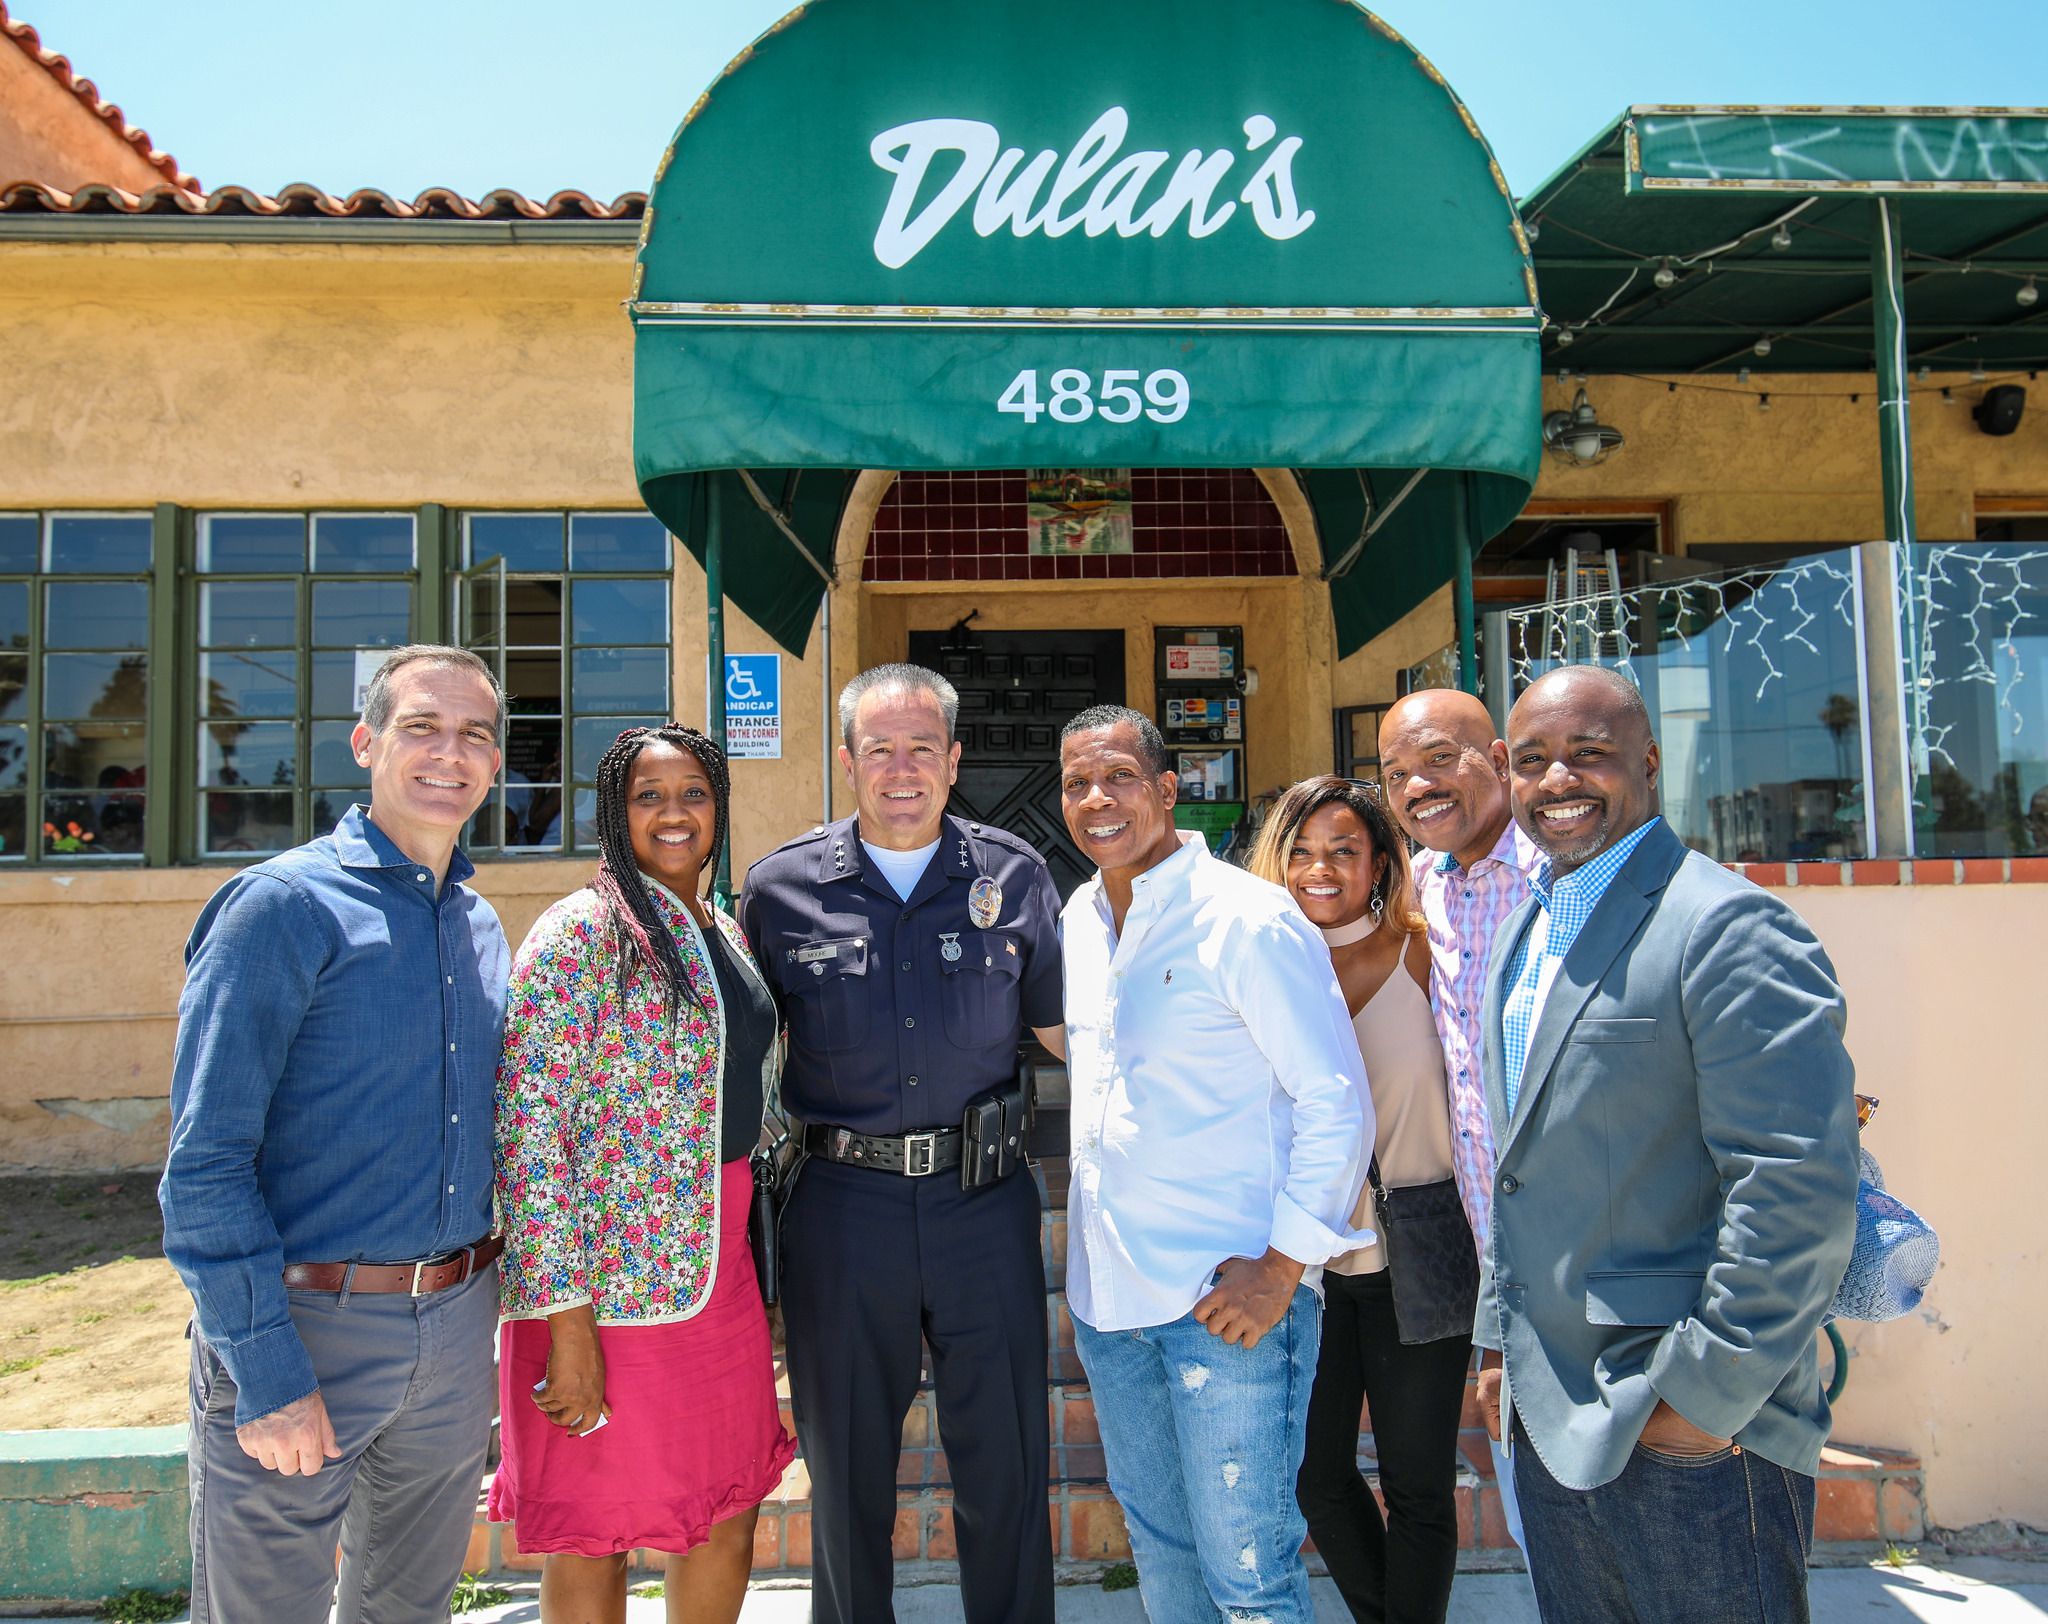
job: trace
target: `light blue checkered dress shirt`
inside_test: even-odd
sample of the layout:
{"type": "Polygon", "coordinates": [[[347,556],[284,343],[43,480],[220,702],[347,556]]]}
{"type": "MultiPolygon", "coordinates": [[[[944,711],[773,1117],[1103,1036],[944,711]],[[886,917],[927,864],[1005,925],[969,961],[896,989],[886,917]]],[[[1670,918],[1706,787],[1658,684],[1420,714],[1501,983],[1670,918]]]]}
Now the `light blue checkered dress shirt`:
{"type": "Polygon", "coordinates": [[[1567,956],[1620,868],[1661,819],[1654,818],[1574,871],[1557,878],[1549,861],[1541,863],[1528,880],[1539,906],[1531,927],[1516,946],[1505,975],[1506,995],[1503,1006],[1503,1066],[1506,1101],[1510,1118],[1514,1112],[1525,1072],[1529,1042],[1558,967],[1567,956]]]}

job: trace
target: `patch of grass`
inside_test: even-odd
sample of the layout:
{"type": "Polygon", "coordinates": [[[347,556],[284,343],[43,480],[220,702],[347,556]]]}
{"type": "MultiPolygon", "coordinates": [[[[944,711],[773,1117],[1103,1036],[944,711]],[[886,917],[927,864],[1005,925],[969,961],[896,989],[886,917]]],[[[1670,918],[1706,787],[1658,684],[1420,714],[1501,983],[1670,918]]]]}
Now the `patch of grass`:
{"type": "Polygon", "coordinates": [[[1886,1540],[1882,1558],[1885,1564],[1894,1569],[1900,1569],[1917,1560],[1919,1556],[1918,1547],[1903,1547],[1886,1540]]]}
{"type": "Polygon", "coordinates": [[[17,1337],[32,1337],[40,1334],[40,1327],[32,1325],[27,1325],[20,1328],[13,1334],[17,1337]]]}
{"type": "Polygon", "coordinates": [[[509,1590],[486,1583],[483,1575],[463,1573],[451,1598],[450,1607],[451,1614],[475,1611],[509,1602],[514,1598],[509,1590]]]}
{"type": "Polygon", "coordinates": [[[88,1243],[79,1248],[80,1255],[89,1255],[98,1251],[98,1247],[97,1243],[88,1243]]]}
{"type": "Polygon", "coordinates": [[[44,1362],[43,1357],[39,1355],[17,1357],[11,1360],[0,1361],[0,1378],[28,1372],[44,1362]]]}
{"type": "Polygon", "coordinates": [[[77,1216],[84,1221],[96,1221],[97,1217],[96,1213],[88,1210],[82,1211],[77,1216]]]}
{"type": "Polygon", "coordinates": [[[152,1302],[139,1303],[131,1306],[131,1311],[136,1314],[146,1314],[153,1311],[157,1305],[152,1302]]]}
{"type": "Polygon", "coordinates": [[[633,1596],[645,1599],[665,1599],[665,1581],[654,1581],[654,1582],[637,1587],[630,1592],[633,1596]]]}
{"type": "MultiPolygon", "coordinates": [[[[9,1291],[23,1290],[49,1283],[58,1277],[53,1273],[46,1273],[36,1276],[0,1283],[0,1288],[9,1291]]],[[[24,1252],[17,1255],[27,1256],[32,1255],[32,1253],[24,1252]]]]}
{"type": "Polygon", "coordinates": [[[137,1588],[106,1598],[95,1611],[95,1618],[119,1624],[163,1624],[178,1617],[185,1609],[189,1598],[185,1591],[161,1593],[137,1588]]]}
{"type": "Polygon", "coordinates": [[[1101,1579],[1101,1587],[1106,1593],[1137,1588],[1139,1581],[1135,1565],[1127,1562],[1121,1562],[1112,1565],[1105,1570],[1101,1579]]]}
{"type": "Polygon", "coordinates": [[[36,1230],[31,1232],[29,1238],[34,1239],[45,1238],[45,1232],[41,1230],[36,1230]]]}
{"type": "Polygon", "coordinates": [[[104,1320],[111,1316],[106,1312],[93,1311],[83,1314],[77,1317],[75,1324],[82,1326],[90,1325],[104,1320]]]}

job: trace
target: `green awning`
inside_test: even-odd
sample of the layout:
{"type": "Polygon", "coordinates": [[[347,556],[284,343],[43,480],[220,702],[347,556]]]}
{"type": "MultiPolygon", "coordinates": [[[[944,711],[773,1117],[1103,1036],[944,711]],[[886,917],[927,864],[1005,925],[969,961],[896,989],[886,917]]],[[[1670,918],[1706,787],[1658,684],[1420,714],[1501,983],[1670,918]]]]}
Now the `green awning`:
{"type": "MultiPolygon", "coordinates": [[[[1537,473],[1539,375],[1533,274],[1510,196],[1478,129],[1438,74],[1392,29],[1346,0],[1127,0],[1110,7],[1088,0],[817,0],[759,39],[690,111],[656,174],[635,274],[635,469],[648,505],[700,551],[702,475],[724,469],[809,470],[786,522],[823,558],[847,470],[1043,466],[1234,467],[1469,471],[1479,514],[1518,512],[1537,473]]],[[[721,515],[749,526],[725,552],[728,596],[787,647],[800,652],[819,581],[780,526],[721,486],[721,515]]],[[[1349,545],[1344,520],[1320,519],[1326,546],[1349,545]]],[[[1335,582],[1341,600],[1371,578],[1357,569],[1335,582]]]]}
{"type": "Polygon", "coordinates": [[[1525,199],[1545,311],[1556,324],[1544,339],[1546,364],[1599,374],[1867,372],[1879,346],[1872,300],[1870,198],[1885,196],[1896,210],[1904,251],[1904,309],[1909,364],[1936,371],[2034,369],[2048,359],[2048,306],[2022,292],[2048,276],[2048,116],[2038,110],[1635,107],[1600,133],[1579,155],[1525,199]]]}

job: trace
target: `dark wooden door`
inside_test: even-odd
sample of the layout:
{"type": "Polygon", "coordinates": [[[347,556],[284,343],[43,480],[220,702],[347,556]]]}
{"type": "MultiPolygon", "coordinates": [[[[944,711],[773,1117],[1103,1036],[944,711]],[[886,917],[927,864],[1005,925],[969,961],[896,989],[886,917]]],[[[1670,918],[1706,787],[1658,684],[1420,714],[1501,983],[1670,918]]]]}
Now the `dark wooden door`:
{"type": "Polygon", "coordinates": [[[1045,858],[1063,900],[1094,871],[1067,836],[1061,808],[1058,737],[1061,726],[1076,713],[1095,704],[1125,702],[1124,633],[1120,630],[911,632],[908,659],[944,674],[960,693],[958,732],[963,748],[958,778],[948,808],[954,815],[1002,828],[1030,842],[1045,858]]]}

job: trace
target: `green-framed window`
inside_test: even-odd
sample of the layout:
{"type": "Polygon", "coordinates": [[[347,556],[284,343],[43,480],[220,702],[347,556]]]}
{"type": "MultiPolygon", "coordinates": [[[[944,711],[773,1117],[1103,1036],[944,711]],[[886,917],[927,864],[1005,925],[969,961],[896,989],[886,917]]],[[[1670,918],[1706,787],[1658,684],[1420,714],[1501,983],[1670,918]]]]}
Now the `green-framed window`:
{"type": "Polygon", "coordinates": [[[150,801],[147,781],[153,519],[148,512],[16,512],[0,513],[0,863],[141,860],[150,801]]]}
{"type": "Polygon", "coordinates": [[[624,727],[655,723],[670,714],[671,540],[657,519],[643,511],[569,512],[470,512],[462,516],[460,568],[455,580],[454,624],[462,642],[497,662],[507,689],[511,715],[502,779],[466,834],[467,848],[511,852],[595,850],[593,777],[599,758],[624,727]]]}
{"type": "Polygon", "coordinates": [[[418,555],[417,517],[412,511],[311,513],[209,512],[196,515],[192,573],[187,582],[183,718],[189,729],[181,751],[194,798],[191,851],[198,858],[237,858],[281,851],[330,830],[351,801],[367,793],[367,777],[349,746],[363,687],[384,653],[413,637],[418,555]]]}

